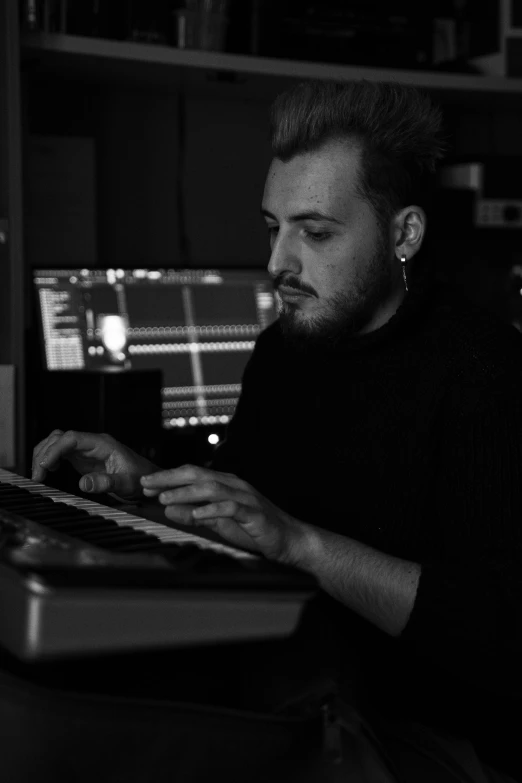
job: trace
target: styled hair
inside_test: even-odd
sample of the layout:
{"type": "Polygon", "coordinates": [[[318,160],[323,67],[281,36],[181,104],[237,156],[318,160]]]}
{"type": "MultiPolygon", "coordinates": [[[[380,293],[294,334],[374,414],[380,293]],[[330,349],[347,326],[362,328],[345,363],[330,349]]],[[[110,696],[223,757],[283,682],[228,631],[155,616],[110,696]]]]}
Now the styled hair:
{"type": "Polygon", "coordinates": [[[373,208],[381,226],[387,226],[393,214],[408,204],[417,204],[425,209],[429,208],[430,194],[433,188],[437,161],[443,157],[445,145],[441,135],[442,115],[427,96],[414,87],[398,83],[376,83],[363,80],[349,83],[313,80],[301,83],[277,97],[271,110],[271,143],[274,156],[285,162],[297,155],[316,151],[330,141],[344,141],[357,144],[361,151],[361,175],[356,186],[358,195],[366,200],[373,208]]]}

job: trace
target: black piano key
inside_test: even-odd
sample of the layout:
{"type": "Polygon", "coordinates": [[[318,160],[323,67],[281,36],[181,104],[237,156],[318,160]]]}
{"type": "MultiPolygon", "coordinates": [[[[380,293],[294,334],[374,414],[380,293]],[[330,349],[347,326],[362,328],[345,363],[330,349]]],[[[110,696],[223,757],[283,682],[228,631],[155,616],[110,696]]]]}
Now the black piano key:
{"type": "MultiPolygon", "coordinates": [[[[152,537],[143,534],[137,533],[133,531],[128,532],[124,530],[114,535],[105,535],[102,530],[91,531],[85,530],[80,532],[76,530],[71,531],[65,530],[59,531],[67,534],[79,541],[104,548],[115,550],[121,550],[125,545],[136,544],[138,549],[134,551],[140,551],[139,547],[145,547],[147,539],[152,537]]],[[[158,542],[154,542],[156,546],[158,542]]]]}
{"type": "Polygon", "coordinates": [[[75,517],[85,516],[86,517],[96,517],[101,518],[101,514],[94,514],[90,513],[84,508],[58,503],[54,503],[50,506],[37,506],[33,513],[38,513],[42,514],[46,513],[51,515],[54,514],[57,518],[69,515],[75,517]]]}
{"type": "Polygon", "coordinates": [[[145,547],[149,544],[157,546],[158,544],[157,539],[151,534],[140,531],[134,531],[129,528],[125,534],[116,539],[120,545],[120,548],[134,544],[137,546],[145,547]]]}
{"type": "Polygon", "coordinates": [[[121,531],[121,527],[114,521],[97,514],[90,514],[82,509],[63,503],[49,500],[49,503],[34,502],[27,504],[13,504],[8,506],[7,510],[14,512],[30,520],[58,528],[69,529],[75,528],[84,529],[92,529],[96,527],[106,530],[111,529],[121,531]]]}
{"type": "Polygon", "coordinates": [[[87,538],[91,539],[104,540],[118,539],[122,540],[127,537],[134,537],[137,533],[130,528],[118,527],[117,525],[116,529],[109,529],[99,528],[95,529],[87,528],[79,534],[76,534],[86,540],[87,538]]]}
{"type": "Polygon", "coordinates": [[[70,513],[71,508],[67,508],[63,515],[55,515],[47,516],[42,513],[34,516],[34,521],[38,521],[52,528],[78,538],[100,541],[114,537],[121,541],[145,542],[151,537],[142,531],[136,531],[132,526],[119,524],[115,521],[98,515],[77,511],[76,515],[70,513]]]}
{"type": "Polygon", "coordinates": [[[4,502],[8,503],[27,502],[31,502],[38,503],[36,502],[51,503],[56,501],[52,497],[44,494],[23,491],[23,493],[0,493],[0,499],[4,502]]]}
{"type": "Polygon", "coordinates": [[[6,510],[9,510],[19,514],[33,510],[47,508],[51,508],[53,504],[53,501],[46,502],[42,500],[23,499],[25,500],[19,500],[2,503],[2,507],[6,510]]]}
{"type": "Polygon", "coordinates": [[[34,494],[28,493],[27,495],[21,496],[5,496],[5,502],[15,505],[19,504],[38,503],[42,503],[46,504],[54,502],[50,497],[34,494]]]}
{"type": "Polygon", "coordinates": [[[53,505],[53,509],[57,516],[63,516],[67,514],[72,514],[75,516],[84,516],[86,517],[93,516],[93,514],[88,512],[85,508],[75,506],[71,505],[67,505],[60,502],[53,505]]]}
{"type": "Polygon", "coordinates": [[[84,532],[88,532],[101,531],[116,531],[120,529],[118,525],[102,518],[89,515],[89,518],[85,518],[77,519],[73,517],[69,519],[53,520],[48,521],[47,526],[73,534],[73,531],[77,531],[77,536],[84,532]]]}
{"type": "Polygon", "coordinates": [[[29,492],[27,494],[23,495],[14,494],[10,492],[4,492],[0,494],[0,502],[3,507],[10,505],[15,505],[18,503],[28,503],[35,502],[33,497],[36,497],[29,492]]]}
{"type": "MultiPolygon", "coordinates": [[[[153,537],[147,534],[143,534],[143,538],[139,539],[134,536],[129,536],[119,539],[115,539],[110,541],[111,548],[119,552],[125,552],[124,546],[134,543],[138,545],[139,549],[135,550],[136,553],[146,552],[153,553],[155,544],[157,548],[157,541],[155,541],[153,537]],[[151,545],[150,550],[148,546],[149,542],[151,545]]],[[[102,542],[101,544],[102,547],[106,545],[102,542]]]]}
{"type": "Polygon", "coordinates": [[[122,547],[122,551],[131,552],[150,551],[154,550],[160,553],[168,546],[179,548],[182,544],[175,543],[165,544],[152,533],[144,533],[145,537],[139,542],[129,544],[122,547]]]}
{"type": "MultiPolygon", "coordinates": [[[[87,534],[94,533],[108,537],[113,536],[121,535],[124,533],[133,533],[143,534],[143,531],[136,531],[131,526],[120,524],[112,520],[108,520],[102,517],[91,516],[90,520],[83,522],[78,525],[78,529],[80,529],[87,534]]],[[[72,525],[75,526],[73,521],[72,525]]]]}
{"type": "Polygon", "coordinates": [[[125,544],[135,540],[134,535],[129,535],[121,534],[123,535],[110,537],[104,536],[94,536],[86,535],[81,537],[85,542],[105,549],[109,549],[115,551],[122,551],[122,548],[125,544]]]}
{"type": "Polygon", "coordinates": [[[53,528],[53,530],[66,532],[77,529],[79,530],[88,529],[94,525],[89,520],[79,519],[73,517],[57,519],[53,517],[41,517],[35,516],[30,520],[45,527],[53,528]]]}
{"type": "Polygon", "coordinates": [[[47,526],[58,531],[66,533],[69,535],[75,535],[79,536],[85,532],[86,533],[102,532],[108,529],[105,524],[105,520],[97,521],[92,518],[89,520],[75,520],[71,518],[69,521],[61,520],[58,522],[51,520],[45,523],[47,526]]]}
{"type": "Polygon", "coordinates": [[[95,524],[92,520],[92,517],[88,518],[80,517],[73,515],[54,517],[56,516],[40,516],[36,515],[30,520],[46,526],[52,526],[56,529],[67,529],[75,527],[87,529],[95,524]]]}
{"type": "Polygon", "coordinates": [[[8,509],[9,512],[16,513],[23,518],[31,521],[40,522],[44,524],[49,521],[61,522],[87,520],[92,517],[89,514],[84,516],[80,513],[72,509],[65,511],[48,508],[44,509],[40,508],[23,510],[8,509]]]}
{"type": "MultiPolygon", "coordinates": [[[[79,514],[75,509],[65,506],[57,506],[57,504],[52,504],[51,506],[37,507],[24,512],[24,515],[32,519],[49,517],[57,519],[67,517],[75,517],[79,514]]],[[[14,510],[13,508],[8,510],[14,510]]]]}
{"type": "Polygon", "coordinates": [[[136,536],[141,536],[145,534],[140,531],[134,531],[132,528],[115,525],[105,526],[105,520],[98,522],[94,521],[91,523],[88,522],[84,524],[78,525],[73,524],[69,526],[59,527],[64,531],[71,535],[75,535],[79,537],[93,536],[109,538],[118,537],[122,538],[129,535],[136,536]]]}

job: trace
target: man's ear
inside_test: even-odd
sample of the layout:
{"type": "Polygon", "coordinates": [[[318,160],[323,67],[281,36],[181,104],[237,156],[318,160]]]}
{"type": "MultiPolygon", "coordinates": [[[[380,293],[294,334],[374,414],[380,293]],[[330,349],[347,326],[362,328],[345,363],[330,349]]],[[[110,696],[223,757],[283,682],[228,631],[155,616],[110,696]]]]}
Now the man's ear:
{"type": "Polygon", "coordinates": [[[397,257],[405,256],[407,260],[412,259],[420,249],[425,235],[427,220],[426,214],[422,208],[414,205],[410,205],[396,214],[393,223],[395,253],[397,257]]]}

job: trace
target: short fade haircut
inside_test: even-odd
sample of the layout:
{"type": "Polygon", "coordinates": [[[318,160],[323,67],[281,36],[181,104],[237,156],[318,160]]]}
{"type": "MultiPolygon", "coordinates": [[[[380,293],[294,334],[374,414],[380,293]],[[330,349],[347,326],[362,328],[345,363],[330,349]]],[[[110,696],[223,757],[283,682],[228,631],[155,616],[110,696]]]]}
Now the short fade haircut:
{"type": "Polygon", "coordinates": [[[437,161],[444,157],[445,145],[441,133],[442,115],[427,96],[414,87],[398,83],[375,83],[362,80],[348,83],[332,81],[311,80],[301,83],[277,97],[271,109],[271,142],[273,155],[285,163],[297,155],[316,151],[331,141],[347,141],[359,145],[361,152],[361,176],[357,186],[358,195],[371,205],[382,228],[387,228],[393,215],[408,204],[417,204],[428,211],[434,184],[437,161]]]}

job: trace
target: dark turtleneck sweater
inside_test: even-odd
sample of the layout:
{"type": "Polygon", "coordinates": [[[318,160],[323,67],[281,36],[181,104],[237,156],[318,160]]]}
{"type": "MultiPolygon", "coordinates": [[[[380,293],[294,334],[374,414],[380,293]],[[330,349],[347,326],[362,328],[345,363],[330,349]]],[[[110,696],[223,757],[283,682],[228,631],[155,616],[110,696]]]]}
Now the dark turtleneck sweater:
{"type": "Polygon", "coordinates": [[[370,334],[348,338],[332,351],[299,352],[286,344],[277,320],[260,335],[244,374],[241,398],[224,443],[217,450],[211,467],[240,476],[282,509],[302,521],[343,534],[389,554],[421,564],[421,577],[411,616],[400,637],[391,637],[324,595],[319,613],[332,624],[341,663],[341,680],[353,678],[352,663],[354,652],[360,657],[359,681],[370,707],[390,716],[411,718],[473,739],[481,758],[515,775],[522,769],[517,756],[522,673],[522,339],[516,330],[462,299],[449,286],[421,279],[386,325],[370,334]]]}

